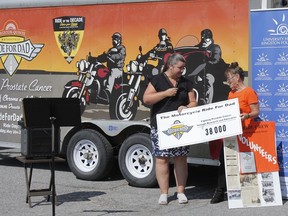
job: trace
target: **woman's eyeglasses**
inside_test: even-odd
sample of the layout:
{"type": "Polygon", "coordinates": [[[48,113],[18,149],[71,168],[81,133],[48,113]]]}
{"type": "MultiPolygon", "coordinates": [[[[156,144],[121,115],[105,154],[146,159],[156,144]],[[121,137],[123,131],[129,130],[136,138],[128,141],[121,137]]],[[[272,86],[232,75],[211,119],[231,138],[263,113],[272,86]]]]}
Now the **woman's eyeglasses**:
{"type": "Polygon", "coordinates": [[[178,67],[176,66],[172,66],[175,67],[182,71],[186,69],[186,67],[184,66],[178,67]]]}
{"type": "Polygon", "coordinates": [[[228,78],[227,77],[227,82],[230,82],[235,76],[236,75],[232,76],[228,78]]]}

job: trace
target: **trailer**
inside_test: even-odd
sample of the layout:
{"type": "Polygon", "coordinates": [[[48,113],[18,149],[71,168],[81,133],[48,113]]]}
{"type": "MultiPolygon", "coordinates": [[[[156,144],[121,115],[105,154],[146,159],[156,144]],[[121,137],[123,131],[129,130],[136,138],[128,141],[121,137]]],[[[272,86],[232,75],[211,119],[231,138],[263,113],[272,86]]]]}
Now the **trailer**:
{"type": "MultiPolygon", "coordinates": [[[[25,129],[17,123],[23,119],[22,98],[40,97],[45,98],[80,98],[82,124],[75,127],[60,127],[59,154],[66,156],[70,168],[77,178],[87,180],[100,180],[105,178],[111,170],[116,157],[122,174],[130,185],[141,187],[151,187],[156,184],[155,167],[150,138],[149,107],[142,102],[143,94],[150,78],[160,72],[165,60],[171,51],[181,53],[186,59],[186,71],[182,74],[194,83],[199,105],[226,100],[229,88],[223,73],[235,56],[244,69],[248,69],[248,1],[203,0],[163,1],[83,1],[36,1],[31,0],[23,2],[14,0],[0,4],[1,19],[0,24],[0,90],[0,146],[13,147],[21,147],[21,137],[25,129]],[[108,88],[109,78],[116,67],[108,63],[119,48],[115,50],[111,42],[120,38],[123,49],[121,67],[116,68],[121,72],[121,76],[115,78],[112,89],[108,88]],[[167,17],[169,11],[174,11],[173,17],[167,17]],[[166,44],[169,40],[172,49],[167,49],[166,44]]],[[[190,146],[190,152],[187,162],[192,165],[200,165],[219,166],[218,158],[211,157],[211,143],[202,143],[190,146]]],[[[51,132],[46,128],[29,135],[33,139],[38,133],[41,139],[51,132]]]]}

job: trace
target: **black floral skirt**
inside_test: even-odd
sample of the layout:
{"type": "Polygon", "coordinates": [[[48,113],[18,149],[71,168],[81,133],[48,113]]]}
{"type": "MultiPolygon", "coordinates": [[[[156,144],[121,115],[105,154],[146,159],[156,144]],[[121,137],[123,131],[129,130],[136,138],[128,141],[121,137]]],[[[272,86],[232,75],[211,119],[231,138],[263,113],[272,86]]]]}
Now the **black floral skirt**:
{"type": "Polygon", "coordinates": [[[159,145],[158,132],[156,128],[152,127],[151,130],[151,138],[153,150],[152,155],[158,157],[169,157],[186,156],[189,152],[189,146],[180,147],[167,149],[160,150],[159,147],[159,145]]]}

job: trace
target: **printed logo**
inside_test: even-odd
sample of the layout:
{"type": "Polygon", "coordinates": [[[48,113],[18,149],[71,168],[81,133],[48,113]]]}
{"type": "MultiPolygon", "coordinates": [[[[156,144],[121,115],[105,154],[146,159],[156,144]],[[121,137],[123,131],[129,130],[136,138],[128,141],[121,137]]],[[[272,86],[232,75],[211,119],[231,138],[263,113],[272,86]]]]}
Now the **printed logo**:
{"type": "Polygon", "coordinates": [[[262,53],[258,55],[257,61],[260,62],[265,62],[269,61],[268,55],[263,53],[262,53]]]}
{"type": "Polygon", "coordinates": [[[282,20],[278,21],[277,20],[273,18],[272,20],[274,21],[275,25],[275,29],[269,29],[268,32],[270,32],[270,35],[277,35],[281,36],[286,35],[288,34],[288,30],[287,25],[285,22],[286,18],[284,13],[282,16],[282,20]]]}
{"type": "Polygon", "coordinates": [[[286,140],[288,136],[288,131],[287,131],[283,129],[279,130],[278,130],[277,134],[277,138],[279,138],[279,140],[286,140]]]}
{"type": "Polygon", "coordinates": [[[279,169],[287,169],[288,167],[288,162],[279,161],[278,163],[279,165],[279,169]]]}
{"type": "Polygon", "coordinates": [[[30,39],[25,39],[25,31],[18,29],[17,23],[9,19],[4,25],[3,29],[0,32],[0,58],[6,72],[11,76],[16,72],[23,58],[26,60],[31,61],[37,56],[42,49],[44,45],[42,44],[33,44],[30,39]]]}
{"type": "Polygon", "coordinates": [[[282,110],[286,110],[287,112],[288,104],[288,100],[287,100],[284,98],[280,99],[282,100],[278,100],[278,101],[277,105],[276,105],[279,109],[275,111],[279,111],[281,109],[282,110]]]}
{"type": "Polygon", "coordinates": [[[287,62],[288,60],[288,54],[286,54],[283,52],[282,54],[280,53],[278,58],[276,59],[280,62],[287,62]]]}
{"type": "Polygon", "coordinates": [[[260,53],[262,54],[258,54],[258,56],[256,60],[255,65],[272,65],[272,64],[269,60],[268,55],[264,53],[260,53]]]}
{"type": "Polygon", "coordinates": [[[288,151],[288,147],[284,145],[285,144],[281,141],[277,147],[277,153],[287,153],[288,151]]]}
{"type": "MultiPolygon", "coordinates": [[[[245,156],[241,159],[248,161],[246,162],[251,161],[252,161],[252,155],[245,154],[245,156]]],[[[253,154],[253,156],[254,156],[254,155],[253,154]]]]}
{"type": "Polygon", "coordinates": [[[263,83],[262,83],[258,85],[256,89],[257,92],[259,96],[261,95],[270,96],[272,95],[268,87],[269,86],[263,83]]]}
{"type": "Polygon", "coordinates": [[[230,149],[235,149],[236,147],[234,143],[230,142],[225,146],[230,149]]]}
{"type": "Polygon", "coordinates": [[[275,61],[275,65],[287,65],[288,63],[288,54],[285,54],[285,52],[283,52],[279,54],[279,58],[278,56],[276,63],[275,61]]]}
{"type": "Polygon", "coordinates": [[[277,93],[276,91],[275,95],[280,96],[278,95],[287,96],[288,94],[288,85],[284,83],[280,84],[279,84],[277,89],[277,93]]]}
{"type": "Polygon", "coordinates": [[[263,98],[262,97],[259,101],[259,106],[262,112],[263,111],[271,111],[272,110],[269,105],[268,100],[266,100],[263,98]]]}
{"type": "Polygon", "coordinates": [[[262,112],[259,116],[259,118],[263,121],[269,121],[268,117],[269,116],[263,113],[262,112]]]}
{"type": "Polygon", "coordinates": [[[269,76],[269,73],[267,71],[267,69],[266,71],[263,67],[261,70],[258,70],[257,76],[261,77],[265,77],[269,76]]]}
{"type": "Polygon", "coordinates": [[[79,16],[65,16],[61,17],[58,17],[53,19],[54,34],[55,36],[56,42],[61,53],[68,63],[70,64],[77,53],[81,44],[83,37],[84,33],[85,21],[85,17],[79,16]]]}
{"type": "Polygon", "coordinates": [[[118,127],[113,125],[109,125],[108,128],[109,131],[118,131],[118,127]]]}
{"type": "Polygon", "coordinates": [[[277,122],[282,123],[287,123],[288,121],[288,116],[283,113],[284,114],[279,115],[277,121],[277,122]]]}
{"type": "Polygon", "coordinates": [[[279,71],[276,75],[278,76],[274,78],[276,79],[274,80],[288,80],[288,70],[283,67],[284,68],[277,70],[279,71]]]}
{"type": "MultiPolygon", "coordinates": [[[[267,28],[267,32],[270,34],[266,36],[268,37],[263,37],[261,42],[261,46],[266,47],[271,47],[287,46],[288,44],[287,38],[288,30],[287,25],[285,22],[285,14],[283,14],[282,19],[283,20],[277,21],[276,19],[272,18],[272,22],[273,21],[275,25],[271,22],[273,26],[272,28],[268,29],[267,28]]],[[[283,61],[279,61],[279,63],[282,62],[283,64],[283,61]]],[[[281,57],[285,57],[287,56],[283,56],[281,57]]]]}
{"type": "Polygon", "coordinates": [[[257,77],[256,76],[255,80],[272,80],[271,76],[270,78],[269,75],[268,70],[263,68],[261,69],[259,69],[257,75],[256,73],[257,77]]]}
{"type": "Polygon", "coordinates": [[[180,140],[180,139],[185,132],[187,133],[188,132],[193,128],[193,126],[189,126],[185,125],[178,120],[176,120],[170,128],[162,132],[165,134],[169,136],[172,135],[179,140],[180,140]]]}

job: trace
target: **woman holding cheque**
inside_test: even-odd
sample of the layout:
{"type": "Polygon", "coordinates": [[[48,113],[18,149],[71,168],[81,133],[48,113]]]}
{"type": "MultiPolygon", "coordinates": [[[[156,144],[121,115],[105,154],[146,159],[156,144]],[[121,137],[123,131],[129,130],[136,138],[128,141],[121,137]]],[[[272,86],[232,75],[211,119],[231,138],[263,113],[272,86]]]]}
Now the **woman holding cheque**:
{"type": "MultiPolygon", "coordinates": [[[[258,97],[255,91],[251,87],[245,86],[244,81],[244,73],[243,69],[239,66],[237,62],[234,62],[226,69],[225,74],[228,83],[231,89],[228,96],[228,99],[238,98],[240,111],[240,117],[242,121],[250,121],[255,118],[259,116],[259,110],[258,97]]],[[[220,162],[220,166],[218,168],[218,178],[217,187],[213,196],[210,202],[211,204],[215,204],[223,201],[227,198],[225,197],[226,187],[226,181],[224,161],[223,144],[222,147],[219,158],[220,162]]]]}
{"type": "Polygon", "coordinates": [[[185,188],[188,175],[187,156],[189,152],[189,146],[160,150],[158,140],[156,114],[176,110],[180,113],[183,109],[197,106],[195,95],[193,90],[193,86],[191,82],[183,77],[182,74],[185,69],[185,60],[182,55],[175,53],[170,56],[165,64],[161,73],[153,77],[146,90],[143,97],[144,104],[152,105],[151,110],[151,137],[153,149],[152,155],[156,157],[156,176],[160,189],[161,194],[159,200],[159,204],[164,205],[168,204],[167,197],[168,199],[169,181],[169,162],[170,158],[174,158],[174,172],[177,188],[177,194],[178,202],[181,204],[187,203],[188,199],[185,195],[185,188]]]}

